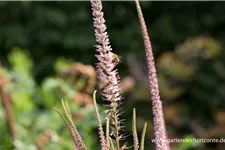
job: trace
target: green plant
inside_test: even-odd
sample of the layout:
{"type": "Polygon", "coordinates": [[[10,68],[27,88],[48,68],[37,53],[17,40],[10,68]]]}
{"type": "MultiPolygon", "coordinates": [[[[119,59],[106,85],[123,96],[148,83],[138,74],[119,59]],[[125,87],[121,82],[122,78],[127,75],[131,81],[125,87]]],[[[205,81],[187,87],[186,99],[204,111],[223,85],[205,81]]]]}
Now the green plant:
{"type": "MultiPolygon", "coordinates": [[[[71,63],[64,60],[66,59],[59,59],[56,63],[58,74],[46,78],[40,85],[35,82],[32,71],[35,66],[33,65],[33,61],[28,52],[17,47],[16,46],[8,56],[9,61],[10,63],[8,67],[0,67],[0,86],[1,90],[0,95],[0,100],[3,105],[0,105],[0,117],[1,135],[5,135],[0,137],[0,149],[32,150],[52,149],[60,150],[63,149],[72,149],[72,146],[69,141],[70,136],[63,131],[65,130],[63,122],[58,122],[58,116],[55,112],[51,110],[52,106],[57,106],[61,103],[56,99],[64,98],[68,104],[73,108],[71,113],[72,117],[76,119],[76,123],[82,134],[85,137],[88,148],[95,149],[95,143],[93,131],[96,126],[95,117],[93,114],[94,110],[90,105],[89,101],[83,101],[83,95],[88,98],[89,92],[93,89],[89,87],[95,86],[95,82],[89,82],[90,75],[83,72],[75,67],[71,68],[71,66],[78,63],[71,63]],[[78,82],[74,81],[72,86],[68,82],[68,78],[63,76],[58,72],[66,70],[69,68],[69,71],[76,71],[77,75],[70,75],[70,78],[76,78],[78,75],[79,82],[78,82]],[[85,133],[81,131],[85,129],[85,133]],[[58,65],[60,64],[67,64],[65,65],[58,65]],[[88,135],[92,134],[92,137],[88,135]]],[[[80,69],[92,71],[90,66],[79,63],[80,69]]],[[[95,78],[95,74],[92,74],[91,80],[95,78]]]]}

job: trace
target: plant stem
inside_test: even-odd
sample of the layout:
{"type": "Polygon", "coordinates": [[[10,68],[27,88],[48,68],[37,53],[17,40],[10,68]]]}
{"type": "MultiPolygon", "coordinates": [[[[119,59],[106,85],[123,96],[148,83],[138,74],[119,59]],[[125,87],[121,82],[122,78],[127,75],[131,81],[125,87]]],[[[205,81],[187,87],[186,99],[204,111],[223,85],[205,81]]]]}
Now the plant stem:
{"type": "Polygon", "coordinates": [[[13,113],[11,107],[11,98],[6,92],[4,88],[3,78],[4,77],[0,76],[1,81],[0,82],[1,82],[0,85],[0,94],[2,98],[2,106],[4,107],[7,121],[8,126],[10,133],[10,134],[13,140],[16,137],[15,124],[13,116],[13,113]]]}

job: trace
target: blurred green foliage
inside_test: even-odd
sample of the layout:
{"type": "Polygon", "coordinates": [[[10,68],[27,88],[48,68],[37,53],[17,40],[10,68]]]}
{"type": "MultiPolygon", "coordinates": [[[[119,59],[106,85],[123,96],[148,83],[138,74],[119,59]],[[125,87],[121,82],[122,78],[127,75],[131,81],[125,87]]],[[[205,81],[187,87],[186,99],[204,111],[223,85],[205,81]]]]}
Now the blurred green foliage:
{"type": "MultiPolygon", "coordinates": [[[[0,38],[1,60],[6,65],[6,56],[14,46],[18,46],[24,49],[28,49],[34,61],[35,69],[33,70],[35,78],[40,81],[46,76],[54,73],[53,64],[57,58],[63,56],[78,61],[82,61],[83,63],[94,64],[97,60],[93,57],[95,52],[93,45],[95,44],[90,5],[89,1],[83,2],[70,2],[59,1],[55,2],[0,2],[0,38]]],[[[224,43],[225,31],[224,27],[225,21],[222,13],[225,8],[225,4],[221,2],[155,2],[141,2],[146,22],[148,26],[153,46],[154,54],[157,56],[165,50],[173,49],[176,43],[181,43],[188,37],[196,36],[201,34],[210,35],[224,43]]],[[[135,5],[133,2],[103,2],[106,21],[110,38],[114,51],[125,59],[126,52],[133,52],[137,55],[139,59],[143,59],[144,55],[143,47],[143,43],[139,26],[135,5]]]]}
{"type": "MultiPolygon", "coordinates": [[[[4,87],[10,96],[12,101],[10,103],[12,108],[13,116],[15,120],[15,126],[16,136],[13,141],[9,134],[6,119],[5,109],[1,106],[0,113],[1,125],[1,135],[0,140],[1,142],[0,149],[12,149],[12,146],[19,150],[35,150],[41,146],[45,149],[50,149],[52,148],[57,150],[66,149],[73,149],[72,140],[63,122],[56,112],[52,108],[57,107],[61,108],[60,100],[64,98],[71,108],[74,120],[82,135],[85,139],[87,146],[91,149],[95,149],[96,144],[94,139],[95,135],[93,132],[97,125],[94,113],[94,109],[92,105],[80,106],[74,97],[75,93],[79,91],[70,86],[67,82],[58,76],[47,77],[40,86],[35,83],[31,70],[33,69],[33,62],[27,52],[18,48],[14,48],[8,57],[11,67],[10,68],[1,68],[1,72],[0,76],[8,79],[11,83],[7,83],[4,87]],[[48,141],[45,141],[46,137],[48,141]]],[[[56,64],[59,69],[61,68],[57,64],[61,64],[65,63],[64,59],[59,59],[56,64]]]]}

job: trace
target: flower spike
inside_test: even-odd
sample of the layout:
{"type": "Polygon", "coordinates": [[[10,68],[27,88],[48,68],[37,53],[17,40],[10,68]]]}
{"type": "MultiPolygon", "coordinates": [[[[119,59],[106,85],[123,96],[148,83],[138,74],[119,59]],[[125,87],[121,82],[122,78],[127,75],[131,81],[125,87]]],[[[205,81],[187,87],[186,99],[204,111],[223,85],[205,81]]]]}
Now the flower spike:
{"type": "Polygon", "coordinates": [[[133,119],[132,123],[133,137],[134,146],[134,150],[138,150],[139,149],[139,145],[137,133],[136,126],[136,110],[137,109],[133,108],[133,119]]]}
{"type": "Polygon", "coordinates": [[[91,0],[93,20],[94,20],[93,24],[95,28],[95,33],[97,45],[96,46],[96,51],[99,53],[96,56],[99,62],[96,64],[96,68],[97,74],[99,81],[99,85],[100,91],[105,100],[109,102],[109,106],[110,108],[107,112],[107,117],[110,118],[111,127],[112,127],[111,133],[114,137],[116,142],[116,146],[117,150],[120,150],[120,141],[122,137],[121,136],[120,131],[122,127],[121,124],[119,117],[118,105],[120,104],[121,97],[120,95],[121,91],[119,87],[119,79],[117,71],[115,68],[116,66],[119,62],[118,56],[112,52],[112,49],[110,45],[108,37],[108,33],[106,31],[106,27],[105,22],[104,15],[102,11],[102,2],[99,0],[91,0]]]}
{"type": "Polygon", "coordinates": [[[105,138],[102,125],[98,109],[96,101],[96,92],[98,91],[95,90],[93,95],[94,107],[96,114],[96,115],[98,126],[99,133],[100,137],[101,147],[102,150],[107,150],[110,148],[107,148],[106,138],[105,138]]]}
{"type": "Polygon", "coordinates": [[[66,119],[59,110],[55,108],[54,109],[60,116],[63,120],[67,127],[71,135],[74,142],[75,148],[78,150],[87,150],[86,146],[85,146],[84,142],[79,133],[77,130],[77,129],[72,120],[66,107],[65,108],[65,104],[63,100],[62,99],[62,104],[64,111],[66,115],[66,119]]]}
{"type": "Polygon", "coordinates": [[[170,150],[169,145],[167,142],[167,136],[166,131],[164,118],[163,113],[162,105],[162,101],[160,100],[158,83],[155,66],[153,52],[152,54],[152,49],[150,39],[148,35],[147,29],[142,12],[141,7],[138,1],[139,0],[135,0],[138,14],[139,19],[141,27],[143,37],[144,41],[146,56],[148,68],[148,73],[149,81],[150,91],[152,102],[152,108],[154,117],[153,118],[154,130],[156,145],[156,150],[170,150]]]}

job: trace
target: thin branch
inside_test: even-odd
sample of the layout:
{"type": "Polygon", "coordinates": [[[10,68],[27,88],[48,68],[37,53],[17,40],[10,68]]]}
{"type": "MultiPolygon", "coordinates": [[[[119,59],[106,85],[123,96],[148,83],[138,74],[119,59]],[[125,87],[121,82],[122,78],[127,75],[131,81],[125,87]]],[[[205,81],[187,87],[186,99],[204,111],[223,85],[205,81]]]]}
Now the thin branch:
{"type": "Polygon", "coordinates": [[[3,78],[4,77],[0,76],[0,94],[2,98],[2,105],[5,110],[6,117],[8,126],[12,139],[15,139],[16,136],[15,123],[13,116],[13,112],[11,106],[11,98],[6,92],[4,88],[3,78]]]}

